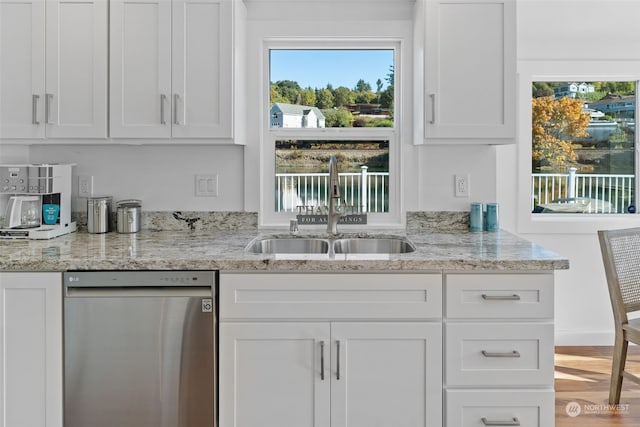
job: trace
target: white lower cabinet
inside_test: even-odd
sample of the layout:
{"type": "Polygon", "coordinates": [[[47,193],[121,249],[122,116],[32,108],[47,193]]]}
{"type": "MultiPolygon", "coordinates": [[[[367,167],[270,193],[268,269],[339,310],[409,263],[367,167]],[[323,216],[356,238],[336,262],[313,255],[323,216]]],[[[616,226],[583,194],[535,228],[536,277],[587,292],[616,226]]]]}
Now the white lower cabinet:
{"type": "Polygon", "coordinates": [[[447,427],[496,426],[551,427],[555,426],[554,375],[553,273],[479,273],[467,274],[455,273],[445,274],[445,382],[445,418],[447,427]]]}
{"type": "Polygon", "coordinates": [[[441,316],[441,304],[433,313],[423,309],[422,319],[399,319],[393,309],[384,315],[384,301],[378,297],[385,294],[400,296],[405,289],[410,300],[432,301],[435,295],[440,300],[441,274],[226,274],[220,274],[221,319],[220,326],[220,427],[370,427],[375,426],[442,427],[442,323],[437,318],[441,316]],[[251,317],[248,300],[252,300],[262,319],[251,317]],[[375,292],[366,292],[362,286],[366,280],[372,281],[375,292]],[[299,311],[300,303],[310,308],[308,319],[299,311]],[[343,304],[356,311],[345,317],[343,304]],[[251,320],[245,321],[237,317],[240,311],[251,320]],[[342,301],[336,285],[342,286],[342,301]],[[256,290],[256,283],[260,283],[263,291],[256,290]],[[224,304],[236,300],[240,305],[224,304]]]}
{"type": "Polygon", "coordinates": [[[62,427],[62,281],[60,273],[17,273],[2,272],[0,276],[0,427],[62,427]]]}

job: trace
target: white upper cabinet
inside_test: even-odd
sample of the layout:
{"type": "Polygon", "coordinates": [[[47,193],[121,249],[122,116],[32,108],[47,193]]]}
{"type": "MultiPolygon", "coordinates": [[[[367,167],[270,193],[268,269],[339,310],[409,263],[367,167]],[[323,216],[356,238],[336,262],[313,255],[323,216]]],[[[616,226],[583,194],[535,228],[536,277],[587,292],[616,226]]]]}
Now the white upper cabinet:
{"type": "Polygon", "coordinates": [[[232,134],[232,79],[233,5],[230,0],[113,0],[111,6],[110,40],[111,44],[110,61],[111,94],[110,101],[110,135],[115,138],[230,138],[232,134]]]}
{"type": "Polygon", "coordinates": [[[424,56],[416,55],[419,69],[422,64],[424,82],[417,82],[416,92],[419,98],[414,104],[419,111],[423,111],[422,117],[417,117],[416,135],[424,135],[425,143],[471,143],[498,144],[513,143],[515,135],[516,30],[515,0],[424,0],[424,29],[417,23],[416,38],[424,36],[424,56]]]}
{"type": "Polygon", "coordinates": [[[103,0],[49,0],[45,1],[25,0],[0,0],[0,138],[106,138],[107,128],[107,2],[103,0]]]}

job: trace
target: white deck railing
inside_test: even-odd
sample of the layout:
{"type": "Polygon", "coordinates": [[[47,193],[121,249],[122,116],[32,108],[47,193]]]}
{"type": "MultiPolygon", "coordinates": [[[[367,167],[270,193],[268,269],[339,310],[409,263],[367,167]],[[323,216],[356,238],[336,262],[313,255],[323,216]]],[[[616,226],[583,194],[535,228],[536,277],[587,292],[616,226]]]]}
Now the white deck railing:
{"type": "Polygon", "coordinates": [[[532,210],[537,205],[550,203],[559,199],[585,198],[597,201],[594,205],[599,207],[597,213],[627,213],[627,208],[635,203],[635,175],[629,174],[577,174],[575,168],[570,168],[569,173],[565,174],[532,174],[531,187],[532,199],[531,203],[532,210]]]}
{"type": "MultiPolygon", "coordinates": [[[[276,173],[276,198],[275,202],[277,212],[295,212],[297,206],[328,206],[328,173],[276,173]]],[[[339,179],[341,194],[341,202],[346,205],[360,207],[363,212],[388,212],[389,172],[368,172],[367,167],[363,166],[361,172],[347,173],[339,173],[339,179]]]]}

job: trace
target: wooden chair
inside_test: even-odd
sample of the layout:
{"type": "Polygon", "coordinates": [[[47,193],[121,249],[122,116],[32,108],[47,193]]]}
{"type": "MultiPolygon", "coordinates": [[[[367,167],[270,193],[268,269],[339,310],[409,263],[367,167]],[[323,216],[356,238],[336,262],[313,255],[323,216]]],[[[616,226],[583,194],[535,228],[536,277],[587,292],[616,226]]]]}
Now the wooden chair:
{"type": "Polygon", "coordinates": [[[640,384],[640,377],[625,371],[626,356],[629,342],[640,344],[640,318],[629,320],[628,313],[640,310],[640,227],[631,229],[598,231],[600,244],[613,311],[615,326],[615,341],[609,398],[609,404],[619,404],[623,377],[640,384]]]}

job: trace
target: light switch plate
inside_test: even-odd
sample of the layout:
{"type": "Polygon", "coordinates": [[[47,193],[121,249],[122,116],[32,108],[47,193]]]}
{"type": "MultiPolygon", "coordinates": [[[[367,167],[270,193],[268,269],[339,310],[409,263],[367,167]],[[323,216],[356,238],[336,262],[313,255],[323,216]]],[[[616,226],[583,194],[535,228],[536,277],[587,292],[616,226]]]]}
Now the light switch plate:
{"type": "Polygon", "coordinates": [[[218,197],[218,174],[196,174],[195,177],[195,195],[198,197],[218,197]]]}

